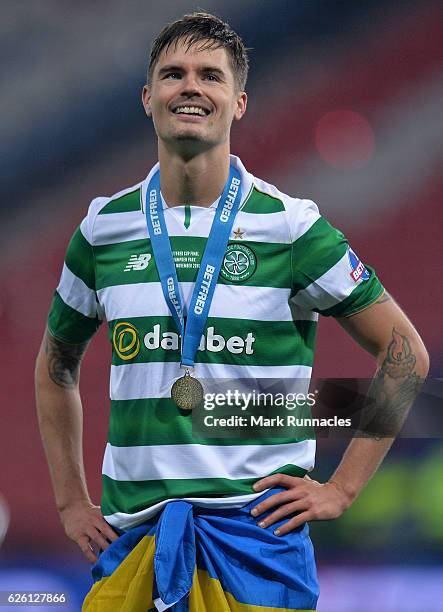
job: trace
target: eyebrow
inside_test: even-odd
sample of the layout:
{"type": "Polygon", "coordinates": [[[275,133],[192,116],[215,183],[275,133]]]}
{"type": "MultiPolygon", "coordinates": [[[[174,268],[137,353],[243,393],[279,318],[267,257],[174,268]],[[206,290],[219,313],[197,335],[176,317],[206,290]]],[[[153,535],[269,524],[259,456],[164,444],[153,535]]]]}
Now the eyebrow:
{"type": "MultiPolygon", "coordinates": [[[[183,72],[183,67],[179,65],[171,64],[163,67],[159,69],[158,76],[161,76],[169,72],[183,72]]],[[[221,77],[225,78],[225,72],[219,68],[215,66],[206,65],[199,68],[199,71],[204,73],[211,72],[217,74],[221,77]]]]}

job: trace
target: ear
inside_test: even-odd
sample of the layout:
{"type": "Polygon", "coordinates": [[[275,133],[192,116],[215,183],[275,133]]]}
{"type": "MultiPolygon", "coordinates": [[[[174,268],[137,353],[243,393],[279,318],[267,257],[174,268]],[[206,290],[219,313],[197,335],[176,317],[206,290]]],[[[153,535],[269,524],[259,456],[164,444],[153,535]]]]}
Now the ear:
{"type": "Polygon", "coordinates": [[[145,110],[146,115],[151,118],[152,113],[150,99],[151,101],[151,96],[150,89],[148,85],[143,86],[142,95],[142,103],[145,110]]]}
{"type": "Polygon", "coordinates": [[[246,92],[241,92],[238,97],[236,103],[235,111],[234,116],[235,120],[239,120],[242,118],[246,111],[247,105],[247,96],[246,92]]]}

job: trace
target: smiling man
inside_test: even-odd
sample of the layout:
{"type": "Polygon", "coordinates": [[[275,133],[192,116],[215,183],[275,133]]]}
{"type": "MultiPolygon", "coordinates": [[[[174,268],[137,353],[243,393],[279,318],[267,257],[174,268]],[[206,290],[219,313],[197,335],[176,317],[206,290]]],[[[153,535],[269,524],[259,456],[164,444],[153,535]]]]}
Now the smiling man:
{"type": "Polygon", "coordinates": [[[143,104],[157,131],[159,160],[144,181],[113,196],[96,198],[70,242],[60,282],[53,300],[36,369],[38,417],[63,527],[93,565],[94,586],[84,602],[84,611],[189,610],[193,612],[316,610],[318,586],[308,521],[338,518],[351,504],[385,456],[427,373],[428,355],[414,327],[382,287],[373,270],[361,262],[342,234],[325,221],[312,201],[288,196],[248,172],[237,157],[230,155],[230,128],[246,111],[247,54],[240,37],[221,19],[199,12],[167,25],[153,43],[143,104]],[[375,400],[362,414],[363,437],[353,439],[330,481],[320,484],[306,475],[314,466],[315,441],[301,434],[294,439],[194,438],[191,412],[202,398],[201,379],[308,379],[312,370],[318,314],[336,317],[346,331],[377,360],[373,388],[375,400]],[[85,480],[82,452],[82,410],[79,392],[80,362],[88,343],[105,317],[108,322],[112,344],[110,428],[103,464],[103,493],[101,507],[92,504],[85,480]]]}

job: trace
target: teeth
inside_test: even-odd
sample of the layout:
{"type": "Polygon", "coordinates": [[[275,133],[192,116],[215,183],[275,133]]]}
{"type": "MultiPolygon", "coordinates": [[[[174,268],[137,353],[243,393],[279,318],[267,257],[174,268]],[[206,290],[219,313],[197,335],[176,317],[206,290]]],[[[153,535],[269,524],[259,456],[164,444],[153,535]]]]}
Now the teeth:
{"type": "Polygon", "coordinates": [[[202,116],[206,116],[206,115],[205,111],[201,108],[192,106],[181,106],[183,107],[178,107],[174,112],[177,114],[181,113],[186,114],[196,114],[202,116]]]}

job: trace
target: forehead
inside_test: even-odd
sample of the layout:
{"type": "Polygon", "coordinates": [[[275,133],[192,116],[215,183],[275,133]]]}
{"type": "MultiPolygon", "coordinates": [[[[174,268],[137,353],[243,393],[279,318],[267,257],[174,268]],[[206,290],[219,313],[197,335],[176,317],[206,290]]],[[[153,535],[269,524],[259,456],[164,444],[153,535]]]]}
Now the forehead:
{"type": "Polygon", "coordinates": [[[182,39],[175,41],[168,47],[162,50],[154,70],[154,76],[164,65],[172,65],[190,70],[210,66],[216,67],[226,73],[232,73],[227,52],[223,47],[216,47],[206,48],[208,41],[198,41],[189,46],[188,42],[182,39]]]}

